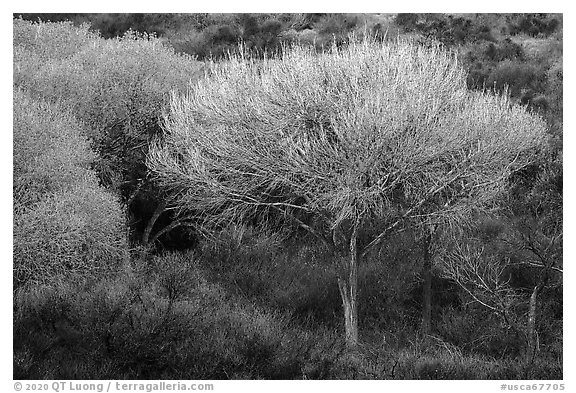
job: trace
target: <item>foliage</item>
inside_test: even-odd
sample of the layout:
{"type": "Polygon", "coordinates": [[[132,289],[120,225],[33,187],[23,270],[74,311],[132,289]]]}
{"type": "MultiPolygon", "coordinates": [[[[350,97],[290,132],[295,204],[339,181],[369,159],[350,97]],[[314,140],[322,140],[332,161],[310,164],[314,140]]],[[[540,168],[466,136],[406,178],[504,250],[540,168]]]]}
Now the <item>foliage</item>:
{"type": "Polygon", "coordinates": [[[304,374],[324,376],[317,370],[323,362],[315,362],[318,355],[328,360],[337,355],[337,344],[329,330],[309,332],[294,325],[285,315],[254,306],[230,296],[216,285],[208,283],[191,255],[169,255],[155,259],[150,268],[137,269],[119,274],[116,278],[103,280],[84,287],[68,283],[46,285],[19,291],[15,295],[15,376],[19,378],[144,379],[228,379],[261,378],[283,379],[302,378],[304,374]],[[175,287],[179,287],[178,296],[173,296],[175,287]]]}
{"type": "Polygon", "coordinates": [[[509,90],[510,94],[515,97],[521,96],[522,92],[527,89],[535,90],[539,89],[538,84],[541,83],[538,79],[538,72],[534,67],[527,64],[517,63],[509,61],[501,61],[491,73],[488,78],[486,83],[487,87],[494,88],[499,91],[503,91],[506,86],[509,90]]]}
{"type": "Polygon", "coordinates": [[[119,193],[124,202],[129,202],[131,211],[139,219],[148,219],[161,200],[161,195],[146,182],[145,157],[150,139],[159,134],[160,130],[158,120],[169,91],[185,87],[187,82],[200,71],[200,66],[189,57],[176,54],[152,36],[129,32],[120,38],[105,40],[89,32],[87,26],[74,27],[70,24],[32,23],[21,20],[14,20],[15,38],[14,79],[15,85],[32,95],[66,106],[85,125],[84,130],[97,154],[94,166],[103,184],[119,193]],[[82,37],[81,41],[74,46],[64,58],[56,49],[63,36],[82,37]]]}
{"type": "MultiPolygon", "coordinates": [[[[65,379],[562,379],[562,96],[562,15],[552,14],[25,14],[13,21],[14,145],[14,378],[65,379]],[[432,336],[420,334],[422,241],[410,224],[478,222],[468,199],[437,216],[433,211],[460,196],[458,186],[410,211],[420,185],[450,171],[449,149],[465,146],[466,121],[484,131],[498,121],[510,135],[493,139],[496,145],[527,143],[505,119],[512,113],[520,119],[534,119],[512,104],[518,102],[544,117],[550,138],[542,154],[509,169],[514,173],[484,195],[499,197],[477,208],[500,207],[500,216],[481,221],[480,230],[458,242],[467,251],[452,261],[454,266],[475,266],[488,288],[500,294],[515,330],[497,313],[472,300],[469,292],[443,277],[437,264],[432,271],[432,336]],[[179,173],[189,183],[194,155],[229,150],[249,154],[220,167],[234,170],[230,178],[217,171],[208,173],[218,193],[236,177],[251,188],[260,205],[237,216],[242,225],[230,225],[229,219],[210,223],[210,237],[191,242],[200,209],[184,209],[176,216],[164,205],[188,194],[174,194],[147,182],[145,160],[149,140],[163,137],[160,120],[170,90],[177,90],[166,124],[192,125],[167,129],[168,145],[179,173]],[[386,211],[386,217],[364,219],[357,235],[360,249],[382,234],[382,243],[365,254],[358,269],[358,314],[361,344],[350,354],[341,338],[342,299],[335,278],[340,275],[337,252],[347,253],[355,222],[348,217],[333,232],[326,220],[301,209],[310,205],[298,196],[326,191],[326,185],[347,186],[326,196],[334,209],[380,193],[373,179],[386,179],[389,205],[370,206],[375,213],[386,211]],[[393,53],[399,34],[425,46],[384,56],[369,43],[367,53],[356,41],[347,49],[350,31],[361,37],[367,32],[387,41],[393,53]],[[151,255],[149,247],[135,246],[128,260],[124,225],[143,233],[152,222],[150,240],[174,250],[195,245],[195,251],[151,255]],[[529,295],[537,288],[536,323],[538,357],[528,364],[524,359],[529,295]],[[429,130],[446,149],[433,178],[417,177],[427,158],[413,152],[434,152],[435,142],[423,137],[429,130]],[[336,165],[321,167],[300,193],[286,186],[306,179],[305,172],[286,177],[285,167],[311,170],[323,160],[320,151],[338,158],[336,165]],[[467,89],[507,89],[511,100],[468,92],[461,76],[468,72],[467,89]],[[461,70],[438,67],[456,60],[434,41],[456,50],[461,70]],[[384,163],[381,167],[357,153],[367,144],[384,163]],[[282,176],[260,188],[250,179],[264,173],[282,176]],[[118,199],[100,185],[110,187],[130,205],[127,224],[118,199]],[[468,118],[463,113],[488,102],[491,109],[468,118]],[[174,52],[185,52],[207,61],[204,66],[174,52]],[[402,152],[414,157],[418,168],[411,172],[402,152]],[[190,149],[190,141],[200,140],[208,149],[190,149]],[[423,56],[432,53],[442,56],[428,64],[423,56]],[[193,101],[195,118],[189,118],[186,105],[193,101]],[[448,144],[441,138],[444,127],[450,129],[448,144]],[[364,141],[363,129],[379,138],[364,141]],[[324,244],[309,230],[326,235],[324,244]],[[259,165],[258,171],[249,171],[252,161],[259,165]],[[194,83],[206,68],[207,78],[194,83]],[[460,82],[441,82],[457,75],[460,82]],[[191,87],[188,97],[179,94],[191,87]]],[[[487,304],[498,306],[498,296],[478,290],[478,275],[466,287],[487,304]]],[[[441,238],[434,255],[452,254],[459,249],[441,238]]],[[[231,202],[209,213],[238,211],[231,202]]],[[[543,124],[538,119],[534,132],[540,137],[543,124]]],[[[208,156],[215,164],[227,156],[208,156]]]]}
{"type": "Polygon", "coordinates": [[[118,201],[111,194],[100,187],[93,171],[88,168],[95,155],[89,148],[78,122],[61,107],[33,100],[20,90],[15,90],[14,97],[14,279],[17,285],[32,281],[37,282],[48,281],[56,277],[73,273],[88,274],[110,270],[117,266],[125,256],[124,220],[118,201]]]}
{"type": "Polygon", "coordinates": [[[166,139],[151,151],[148,163],[161,187],[177,197],[173,203],[184,213],[194,210],[202,212],[205,223],[214,226],[231,221],[246,221],[268,212],[280,211],[282,215],[300,220],[315,216],[313,231],[328,233],[361,219],[381,219],[385,222],[425,216],[435,220],[438,214],[432,210],[437,206],[444,212],[440,217],[466,217],[475,206],[480,206],[498,194],[507,175],[531,161],[529,150],[541,143],[544,133],[544,122],[514,105],[511,109],[506,98],[467,93],[462,71],[445,52],[406,44],[381,44],[363,41],[318,57],[307,50],[295,47],[286,51],[281,58],[258,62],[242,57],[232,57],[228,63],[219,64],[207,78],[198,81],[188,95],[172,97],[171,112],[165,119],[166,139]],[[475,172],[476,165],[484,166],[485,170],[475,172]]]}
{"type": "Polygon", "coordinates": [[[382,37],[392,28],[383,18],[374,18],[370,15],[352,14],[246,14],[109,14],[15,14],[15,17],[37,22],[38,20],[56,22],[70,20],[76,25],[87,23],[104,38],[122,37],[129,30],[160,36],[162,40],[179,52],[187,53],[201,59],[223,59],[228,52],[237,53],[239,40],[258,57],[277,52],[283,43],[299,42],[303,44],[315,45],[318,50],[322,50],[333,42],[343,43],[351,32],[362,34],[364,28],[382,37]]]}
{"type": "Polygon", "coordinates": [[[98,187],[96,182],[84,182],[65,192],[57,192],[44,199],[25,212],[14,216],[14,281],[19,284],[30,281],[39,282],[48,281],[57,276],[65,276],[73,273],[92,274],[109,272],[121,265],[126,255],[126,247],[123,215],[117,200],[107,192],[98,187]]]}
{"type": "Polygon", "coordinates": [[[153,14],[143,13],[127,13],[119,14],[103,13],[91,14],[69,13],[51,13],[47,14],[39,13],[25,13],[23,14],[14,14],[14,16],[26,20],[36,22],[40,21],[47,22],[55,22],[70,21],[76,25],[84,23],[90,24],[92,29],[98,31],[101,36],[105,38],[111,38],[124,35],[129,30],[137,31],[143,33],[162,35],[169,29],[178,27],[184,18],[184,16],[179,14],[167,14],[157,13],[153,14]]]}
{"type": "MultiPolygon", "coordinates": [[[[251,304],[206,279],[206,273],[199,260],[191,254],[178,253],[156,257],[147,263],[140,261],[115,277],[87,283],[58,282],[17,290],[14,297],[14,378],[57,379],[294,379],[507,379],[526,378],[526,371],[518,362],[466,354],[451,344],[438,340],[431,344],[418,341],[401,345],[384,343],[376,338],[360,347],[356,355],[345,354],[343,344],[332,329],[317,326],[312,330],[296,323],[289,315],[266,307],[251,304]],[[169,289],[179,287],[177,296],[169,289]]],[[[537,363],[527,376],[543,379],[561,379],[561,371],[555,362],[537,363]]]]}
{"type": "Polygon", "coordinates": [[[547,72],[547,91],[548,105],[547,120],[551,127],[551,133],[556,138],[555,143],[560,151],[561,147],[561,138],[563,119],[563,61],[561,56],[551,66],[547,72]]]}
{"type": "Polygon", "coordinates": [[[397,14],[394,20],[397,25],[401,27],[404,32],[417,32],[425,37],[434,39],[446,45],[451,45],[462,44],[466,42],[485,41],[494,41],[490,27],[485,24],[483,24],[481,20],[458,16],[438,14],[397,14]]]}
{"type": "MultiPolygon", "coordinates": [[[[118,186],[110,177],[119,175],[122,181],[133,182],[144,174],[143,159],[148,138],[156,134],[159,129],[156,120],[160,113],[166,95],[170,90],[183,86],[199,68],[189,58],[178,56],[151,37],[131,32],[116,40],[103,40],[96,37],[76,48],[75,53],[63,60],[49,53],[44,66],[34,71],[19,72],[19,67],[25,60],[15,59],[17,85],[32,93],[53,101],[62,101],[71,108],[76,117],[87,125],[89,136],[102,161],[101,174],[107,186],[118,186]]],[[[50,45],[57,45],[60,38],[40,35],[43,41],[34,43],[30,53],[26,53],[26,61],[34,61],[36,56],[41,56],[50,45]]],[[[52,24],[33,24],[15,19],[15,29],[27,32],[50,30],[52,24]]],[[[72,34],[83,35],[88,34],[86,28],[75,28],[68,25],[61,25],[72,34]]],[[[14,47],[28,49],[29,45],[23,44],[15,37],[14,47]]]]}
{"type": "Polygon", "coordinates": [[[38,202],[51,193],[66,190],[78,183],[87,182],[95,183],[94,174],[88,169],[97,156],[89,149],[88,142],[84,136],[81,124],[62,107],[31,99],[28,95],[20,90],[14,90],[13,103],[13,142],[14,206],[15,210],[20,211],[38,202]]]}
{"type": "Polygon", "coordinates": [[[542,35],[547,36],[555,32],[561,24],[562,16],[541,14],[519,14],[508,16],[508,23],[510,34],[514,35],[522,33],[532,36],[542,35]]]}
{"type": "MultiPolygon", "coordinates": [[[[13,19],[13,40],[14,46],[26,52],[28,58],[33,56],[44,63],[45,61],[64,60],[70,58],[84,47],[96,39],[97,35],[89,31],[88,25],[83,25],[75,28],[71,22],[47,23],[32,23],[24,21],[21,19],[13,19]]],[[[18,64],[15,60],[15,64],[25,66],[25,64],[18,64]]]]}

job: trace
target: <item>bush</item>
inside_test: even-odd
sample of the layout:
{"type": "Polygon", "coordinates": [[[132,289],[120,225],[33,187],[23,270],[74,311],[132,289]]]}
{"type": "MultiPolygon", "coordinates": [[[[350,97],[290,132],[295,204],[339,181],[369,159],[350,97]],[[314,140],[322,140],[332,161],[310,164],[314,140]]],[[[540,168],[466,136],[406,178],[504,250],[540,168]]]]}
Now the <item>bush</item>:
{"type": "Polygon", "coordinates": [[[75,116],[87,125],[93,145],[110,167],[125,175],[127,171],[142,172],[143,166],[144,146],[148,138],[159,132],[158,119],[169,92],[174,89],[182,88],[200,69],[199,65],[186,56],[177,55],[154,37],[128,32],[121,38],[106,40],[88,34],[84,28],[73,27],[69,24],[55,24],[69,35],[89,36],[74,48],[74,52],[65,58],[49,54],[45,59],[42,54],[53,46],[59,46],[58,36],[43,35],[44,30],[51,32],[55,27],[50,23],[33,23],[15,20],[15,25],[21,34],[14,39],[15,52],[22,54],[15,57],[15,82],[31,94],[38,95],[50,101],[61,101],[71,108],[75,116]],[[42,67],[35,70],[21,67],[25,62],[46,60],[42,67]],[[39,33],[32,46],[20,36],[30,36],[35,30],[39,33]],[[136,165],[138,169],[131,168],[127,163],[136,165]]]}
{"type": "Polygon", "coordinates": [[[79,183],[95,181],[93,172],[89,169],[96,156],[90,149],[88,141],[84,135],[84,128],[76,119],[60,106],[53,105],[46,102],[32,99],[25,93],[16,88],[13,97],[13,145],[14,201],[15,209],[19,211],[26,208],[42,199],[47,195],[55,192],[64,191],[79,183]]]}
{"type": "Polygon", "coordinates": [[[507,86],[512,97],[519,97],[523,90],[531,89],[532,90],[538,90],[540,74],[534,66],[528,64],[513,62],[507,60],[499,63],[489,76],[486,83],[487,87],[494,87],[496,90],[501,91],[507,86]]]}
{"type": "Polygon", "coordinates": [[[507,38],[503,42],[498,44],[490,43],[486,46],[485,55],[489,60],[499,62],[507,59],[510,60],[524,60],[524,52],[521,45],[514,42],[507,38]]]}
{"type": "Polygon", "coordinates": [[[510,19],[512,19],[509,24],[510,33],[514,35],[519,33],[523,33],[532,36],[548,36],[556,31],[556,30],[560,25],[561,16],[557,17],[553,14],[520,14],[510,19]]]}
{"type": "Polygon", "coordinates": [[[286,241],[281,234],[260,231],[244,226],[232,226],[218,233],[216,238],[200,243],[200,261],[206,268],[212,280],[218,282],[230,292],[259,304],[287,312],[299,320],[334,327],[336,313],[340,313],[341,306],[338,289],[334,279],[334,272],[330,265],[330,256],[319,247],[308,245],[304,242],[286,241]]]}
{"type": "Polygon", "coordinates": [[[45,282],[62,275],[101,273],[118,267],[125,257],[126,248],[123,215],[117,200],[107,192],[98,187],[95,181],[78,184],[70,190],[54,193],[23,213],[14,215],[14,279],[18,284],[30,281],[45,282]]]}
{"type": "MultiPolygon", "coordinates": [[[[153,37],[129,32],[120,39],[106,40],[91,36],[76,47],[73,55],[63,58],[50,55],[46,59],[42,57],[47,48],[57,45],[58,36],[42,36],[44,29],[50,32],[53,24],[47,23],[36,24],[22,21],[15,21],[19,31],[30,34],[37,29],[40,33],[33,47],[15,37],[14,45],[20,55],[15,57],[15,80],[19,86],[50,101],[61,101],[70,108],[76,117],[87,125],[90,138],[101,159],[99,173],[106,184],[116,186],[126,180],[133,188],[137,178],[143,177],[145,171],[144,160],[148,140],[160,132],[158,119],[169,92],[174,89],[183,88],[200,68],[192,59],[176,54],[153,37]],[[19,68],[24,63],[47,60],[39,69],[19,68]]],[[[60,27],[70,35],[85,35],[87,31],[63,23],[60,27]]]]}
{"type": "Polygon", "coordinates": [[[226,293],[221,287],[207,282],[193,256],[188,254],[169,254],[158,258],[148,267],[136,265],[114,278],[87,284],[59,283],[23,289],[16,292],[14,310],[14,377],[20,379],[234,379],[283,379],[325,377],[342,352],[343,345],[330,330],[320,329],[312,332],[299,328],[286,315],[253,305],[226,293]],[[168,289],[176,279],[182,284],[180,296],[171,300],[168,289]]]}
{"type": "Polygon", "coordinates": [[[86,24],[76,27],[70,22],[46,23],[35,23],[19,19],[13,19],[13,43],[15,48],[17,46],[43,61],[63,60],[71,57],[87,45],[97,39],[98,35],[89,30],[89,25],[86,24]]]}
{"type": "Polygon", "coordinates": [[[315,23],[315,27],[319,34],[324,35],[344,35],[348,34],[351,30],[355,28],[358,23],[358,17],[352,14],[329,14],[321,17],[318,22],[315,23]]]}
{"type": "Polygon", "coordinates": [[[96,176],[89,168],[90,161],[96,157],[89,148],[78,122],[60,107],[33,100],[17,89],[14,94],[14,277],[16,286],[31,281],[48,281],[58,276],[76,273],[85,274],[106,271],[121,262],[125,255],[124,219],[118,201],[110,194],[99,186],[96,176]]]}
{"type": "Polygon", "coordinates": [[[75,27],[70,24],[33,23],[15,19],[14,62],[14,80],[16,85],[32,96],[59,103],[68,108],[85,126],[84,130],[98,156],[93,166],[105,186],[119,193],[124,201],[131,201],[130,212],[138,216],[132,221],[143,221],[141,231],[162,199],[151,184],[146,181],[145,158],[150,140],[162,132],[158,121],[171,90],[184,88],[200,70],[200,66],[189,57],[175,54],[174,50],[163,45],[158,39],[148,35],[129,32],[120,38],[105,40],[87,31],[87,27],[75,27]],[[72,45],[67,57],[52,54],[62,36],[83,37],[72,45]]]}

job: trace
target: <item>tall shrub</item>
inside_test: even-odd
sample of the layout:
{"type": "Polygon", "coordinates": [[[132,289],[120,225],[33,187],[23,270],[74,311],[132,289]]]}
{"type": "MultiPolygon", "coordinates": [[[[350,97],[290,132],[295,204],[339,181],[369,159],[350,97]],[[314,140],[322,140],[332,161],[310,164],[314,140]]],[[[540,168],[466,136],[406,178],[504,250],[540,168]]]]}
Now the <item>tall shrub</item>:
{"type": "Polygon", "coordinates": [[[121,262],[126,250],[123,215],[118,200],[99,185],[96,174],[88,167],[95,156],[89,148],[79,123],[61,107],[32,99],[17,89],[14,94],[14,234],[14,279],[16,284],[49,280],[56,276],[77,273],[82,275],[108,270],[121,262]]]}
{"type": "Polygon", "coordinates": [[[21,20],[14,20],[14,79],[16,86],[25,90],[31,95],[53,102],[62,102],[86,126],[85,130],[98,157],[94,165],[100,178],[104,185],[117,191],[128,204],[132,212],[138,215],[134,221],[146,221],[153,217],[150,227],[163,211],[162,197],[146,181],[145,157],[150,138],[157,135],[160,129],[158,121],[169,91],[183,87],[201,71],[200,65],[188,56],[178,55],[155,37],[130,31],[120,38],[105,40],[87,30],[86,26],[77,27],[64,23],[34,23],[21,20]],[[62,40],[66,43],[64,55],[55,50],[62,40]]]}

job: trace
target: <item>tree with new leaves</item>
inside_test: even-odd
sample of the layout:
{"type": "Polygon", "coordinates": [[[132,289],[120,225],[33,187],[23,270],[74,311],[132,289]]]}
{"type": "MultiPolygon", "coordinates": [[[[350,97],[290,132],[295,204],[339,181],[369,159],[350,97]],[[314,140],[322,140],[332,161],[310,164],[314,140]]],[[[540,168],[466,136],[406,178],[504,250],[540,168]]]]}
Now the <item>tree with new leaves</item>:
{"type": "Polygon", "coordinates": [[[183,217],[193,216],[202,228],[215,230],[233,222],[251,222],[260,217],[275,217],[308,231],[332,250],[344,312],[346,342],[353,348],[358,342],[357,297],[358,265],[394,231],[412,223],[423,225],[458,225],[472,218],[474,211],[492,208],[509,175],[532,162],[533,152],[543,141],[545,130],[544,122],[521,107],[512,105],[506,97],[467,91],[464,72],[452,54],[437,46],[424,47],[408,42],[382,43],[370,39],[352,40],[349,44],[318,55],[308,48],[287,46],[278,56],[258,61],[243,53],[213,67],[210,73],[191,85],[188,94],[171,96],[170,110],[164,117],[165,136],[149,152],[148,166],[157,183],[171,196],[171,203],[183,217]]]}

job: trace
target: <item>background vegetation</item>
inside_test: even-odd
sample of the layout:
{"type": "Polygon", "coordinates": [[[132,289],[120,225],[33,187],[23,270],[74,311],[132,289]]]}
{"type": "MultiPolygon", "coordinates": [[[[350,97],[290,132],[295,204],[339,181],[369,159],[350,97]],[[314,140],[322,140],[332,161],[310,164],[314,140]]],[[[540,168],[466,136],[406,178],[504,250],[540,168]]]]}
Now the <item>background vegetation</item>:
{"type": "Polygon", "coordinates": [[[562,379],[562,16],[549,14],[398,14],[21,14],[14,21],[14,379],[111,378],[241,379],[362,378],[397,379],[562,379]],[[350,32],[362,35],[368,32],[380,39],[406,38],[428,47],[437,41],[455,52],[466,73],[467,89],[504,91],[546,121],[548,137],[537,162],[510,178],[498,214],[482,220],[465,234],[436,233],[429,246],[423,234],[409,228],[393,235],[359,267],[360,344],[356,352],[347,351],[342,338],[342,306],[329,251],[302,231],[282,232],[256,225],[223,227],[206,240],[193,220],[183,220],[170,209],[171,196],[151,180],[145,163],[151,141],[162,136],[161,119],[169,104],[170,92],[184,93],[189,83],[208,74],[242,43],[253,59],[270,56],[289,43],[310,46],[318,53],[346,43],[350,32]],[[421,329],[428,248],[436,255],[431,271],[431,330],[424,335],[421,329]],[[530,299],[537,290],[535,339],[530,341],[530,299]],[[478,286],[478,279],[492,278],[490,286],[478,286]]]}

